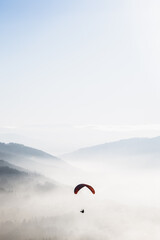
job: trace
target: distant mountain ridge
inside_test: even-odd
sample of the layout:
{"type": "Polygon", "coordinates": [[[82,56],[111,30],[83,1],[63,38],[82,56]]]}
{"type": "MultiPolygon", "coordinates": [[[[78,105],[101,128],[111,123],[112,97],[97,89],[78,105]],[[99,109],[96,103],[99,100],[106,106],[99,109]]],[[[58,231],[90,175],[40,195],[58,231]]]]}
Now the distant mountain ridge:
{"type": "Polygon", "coordinates": [[[73,170],[76,171],[70,164],[59,158],[40,150],[34,148],[19,144],[15,143],[0,143],[0,160],[3,160],[11,164],[18,166],[17,170],[24,171],[21,169],[24,169],[28,171],[39,173],[45,176],[47,176],[53,179],[57,179],[58,177],[58,181],[64,177],[64,174],[69,175],[73,173],[73,170]]]}
{"type": "Polygon", "coordinates": [[[116,164],[117,162],[121,163],[122,162],[118,160],[120,159],[126,159],[131,162],[138,158],[141,159],[144,157],[149,162],[154,161],[156,158],[156,164],[157,164],[159,160],[159,166],[160,164],[160,137],[157,137],[153,138],[137,138],[125,139],[113,142],[106,143],[94,146],[83,148],[71,153],[67,154],[64,155],[64,159],[68,160],[77,161],[77,160],[84,161],[91,161],[89,162],[98,161],[96,162],[103,160],[106,162],[111,162],[111,159],[117,160],[116,164]]]}
{"type": "Polygon", "coordinates": [[[5,167],[0,167],[0,175],[4,174],[7,175],[5,174],[12,175],[10,174],[14,175],[12,174],[17,175],[25,175],[23,174],[27,175],[26,174],[25,172],[22,172],[14,168],[11,168],[7,166],[3,166],[5,167]]]}
{"type": "Polygon", "coordinates": [[[66,156],[73,155],[86,154],[101,153],[120,154],[118,153],[128,154],[132,153],[136,154],[142,154],[151,152],[156,153],[160,153],[160,137],[157,137],[153,138],[137,138],[123,139],[118,141],[110,142],[98,145],[95,145],[90,147],[82,148],[74,152],[67,154],[66,155],[66,156]]]}
{"type": "Polygon", "coordinates": [[[0,160],[0,168],[8,168],[18,170],[16,171],[26,172],[26,170],[25,169],[12,164],[6,161],[2,160],[0,160]]]}
{"type": "Polygon", "coordinates": [[[9,144],[4,143],[0,143],[0,156],[4,154],[8,154],[8,155],[12,154],[12,155],[14,154],[19,155],[36,157],[41,158],[55,158],[56,160],[56,157],[49,154],[45,152],[31,147],[25,146],[21,144],[13,143],[7,143],[9,144]]]}
{"type": "Polygon", "coordinates": [[[40,193],[54,190],[56,187],[60,186],[58,183],[52,180],[48,179],[41,175],[33,172],[28,171],[25,169],[16,166],[6,161],[2,160],[0,160],[0,194],[3,193],[7,193],[15,191],[26,190],[30,190],[29,189],[35,192],[40,193]]]}
{"type": "Polygon", "coordinates": [[[44,165],[48,164],[52,164],[57,166],[64,166],[66,163],[60,159],[45,152],[37,149],[20,144],[14,143],[7,143],[9,144],[4,143],[0,143],[0,160],[3,160],[9,162],[9,163],[17,166],[31,171],[35,171],[39,172],[40,167],[42,171],[44,165]]]}

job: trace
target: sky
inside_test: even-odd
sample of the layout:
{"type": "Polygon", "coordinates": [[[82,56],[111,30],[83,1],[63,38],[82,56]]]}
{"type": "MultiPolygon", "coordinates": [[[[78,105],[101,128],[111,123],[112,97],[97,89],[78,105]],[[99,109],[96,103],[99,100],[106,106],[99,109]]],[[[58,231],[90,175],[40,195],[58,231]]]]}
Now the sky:
{"type": "Polygon", "coordinates": [[[14,141],[44,150],[55,155],[73,151],[79,148],[130,137],[152,137],[160,135],[160,113],[159,109],[160,95],[160,70],[159,66],[160,58],[160,17],[159,13],[160,5],[159,0],[83,0],[79,1],[49,0],[44,1],[40,0],[0,0],[0,87],[1,91],[0,98],[0,141],[9,142],[14,141]]]}

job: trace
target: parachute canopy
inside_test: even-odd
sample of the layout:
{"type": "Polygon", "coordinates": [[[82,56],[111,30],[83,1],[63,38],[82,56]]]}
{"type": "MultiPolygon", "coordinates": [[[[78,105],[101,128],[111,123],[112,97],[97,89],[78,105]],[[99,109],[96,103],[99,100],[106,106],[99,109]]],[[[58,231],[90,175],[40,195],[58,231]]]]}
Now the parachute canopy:
{"type": "Polygon", "coordinates": [[[74,190],[74,193],[77,194],[81,188],[86,187],[94,194],[95,194],[95,191],[93,187],[87,184],[80,184],[76,186],[74,190]]]}

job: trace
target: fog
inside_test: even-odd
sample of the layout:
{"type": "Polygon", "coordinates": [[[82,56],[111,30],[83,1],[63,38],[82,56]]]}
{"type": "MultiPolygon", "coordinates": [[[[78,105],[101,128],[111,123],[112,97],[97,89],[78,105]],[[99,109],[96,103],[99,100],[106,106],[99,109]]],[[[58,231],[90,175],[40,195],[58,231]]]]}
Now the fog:
{"type": "MultiPolygon", "coordinates": [[[[22,176],[18,178],[14,176],[2,174],[0,176],[1,183],[0,200],[0,239],[3,240],[60,240],[66,239],[73,240],[89,239],[122,240],[131,240],[135,239],[140,240],[160,239],[160,232],[159,228],[160,220],[160,171],[158,168],[126,167],[121,167],[95,163],[93,164],[85,159],[84,163],[75,162],[65,163],[67,167],[59,168],[58,164],[47,162],[47,164],[39,164],[37,171],[41,172],[41,175],[31,173],[30,178],[22,176]],[[78,194],[74,194],[74,187],[80,183],[86,183],[91,185],[95,188],[96,194],[93,194],[86,188],[81,189],[78,194]],[[5,185],[4,177],[8,180],[8,184],[12,184],[12,191],[6,191],[9,185],[5,185]],[[84,214],[80,213],[81,208],[85,210],[84,214]],[[57,174],[54,174],[56,170],[58,169],[57,174]]],[[[33,169],[32,165],[29,169],[33,169]]]]}

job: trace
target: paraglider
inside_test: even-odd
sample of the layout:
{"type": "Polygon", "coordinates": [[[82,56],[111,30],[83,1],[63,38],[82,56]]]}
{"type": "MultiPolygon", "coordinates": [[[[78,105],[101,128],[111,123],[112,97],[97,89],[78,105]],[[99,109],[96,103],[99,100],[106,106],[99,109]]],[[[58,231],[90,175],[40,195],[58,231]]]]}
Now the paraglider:
{"type": "Polygon", "coordinates": [[[94,194],[95,194],[95,191],[93,187],[87,184],[80,184],[76,186],[74,190],[74,193],[77,194],[81,188],[86,187],[94,194]]]}
{"type": "MultiPolygon", "coordinates": [[[[87,184],[81,184],[77,185],[74,189],[74,194],[77,194],[83,187],[87,187],[94,195],[95,193],[95,191],[93,187],[87,184]]],[[[84,209],[83,209],[79,212],[84,213],[84,209]]]]}

